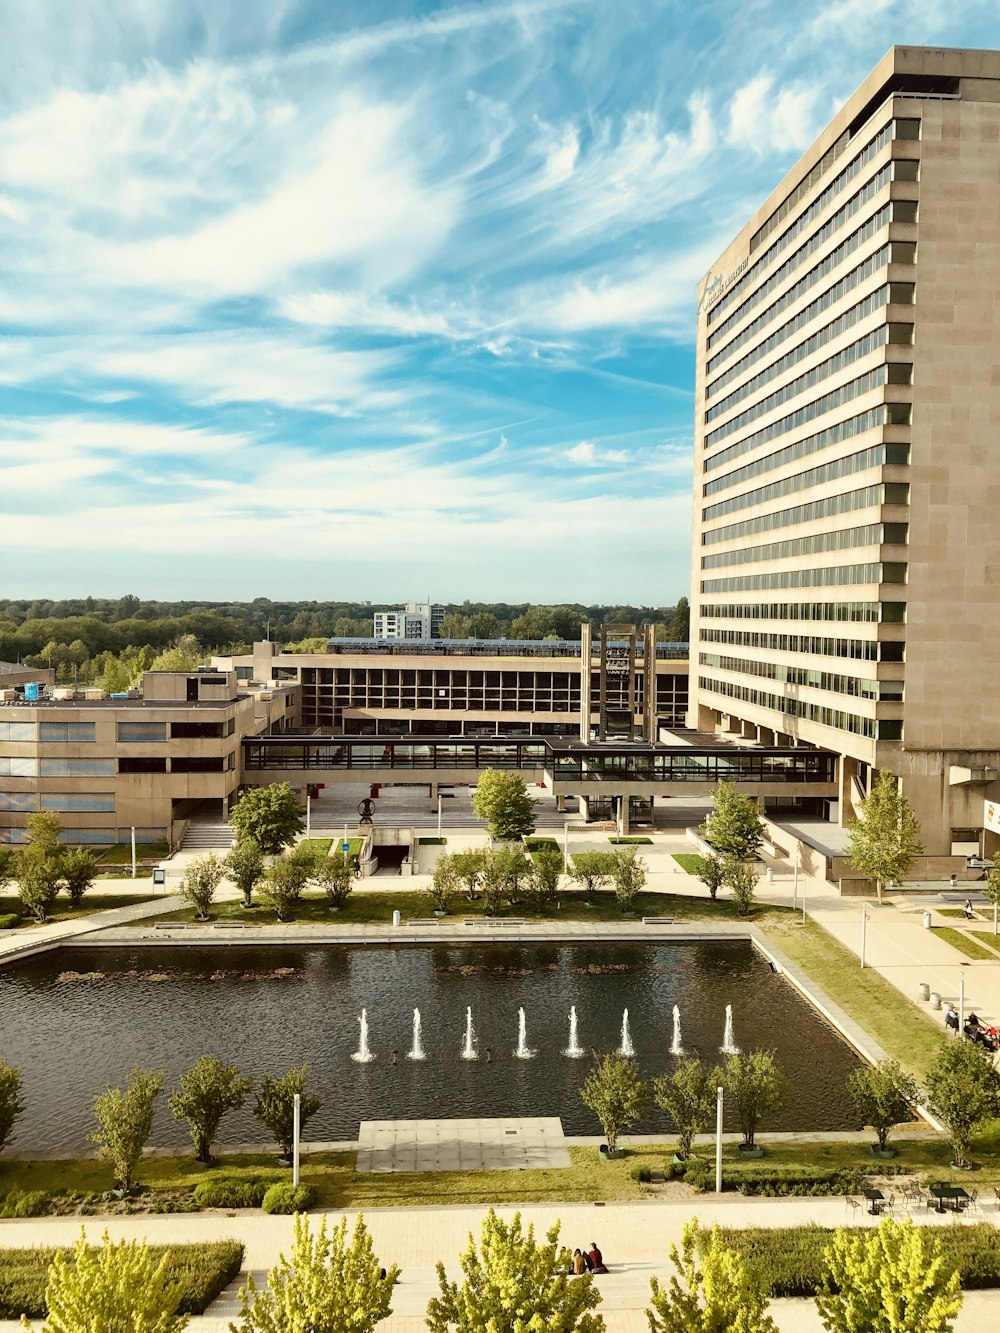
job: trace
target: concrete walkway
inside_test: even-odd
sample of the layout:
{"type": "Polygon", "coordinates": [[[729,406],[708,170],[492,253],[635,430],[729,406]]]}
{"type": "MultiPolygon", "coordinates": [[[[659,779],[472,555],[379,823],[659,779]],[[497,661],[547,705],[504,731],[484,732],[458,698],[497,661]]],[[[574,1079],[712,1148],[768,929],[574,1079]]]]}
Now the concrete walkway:
{"type": "MultiPolygon", "coordinates": [[[[561,1223],[561,1241],[571,1248],[597,1240],[611,1271],[597,1280],[604,1299],[601,1309],[611,1333],[645,1333],[650,1278],[669,1279],[668,1249],[680,1240],[683,1227],[694,1215],[705,1226],[793,1226],[813,1223],[832,1228],[846,1223],[844,1203],[839,1199],[748,1199],[736,1195],[683,1201],[652,1201],[629,1204],[524,1205],[521,1217],[542,1235],[557,1221],[561,1223]]],[[[376,1251],[384,1263],[399,1263],[402,1273],[385,1333],[415,1333],[423,1328],[427,1301],[438,1291],[434,1264],[442,1259],[450,1276],[458,1275],[458,1260],[471,1232],[478,1236],[485,1208],[461,1207],[378,1209],[365,1215],[376,1251]]],[[[143,1237],[153,1244],[207,1241],[233,1237],[246,1244],[244,1271],[252,1271],[258,1283],[290,1243],[291,1220],[253,1213],[86,1219],[87,1233],[96,1239],[105,1228],[113,1240],[143,1237]]],[[[72,1245],[80,1233],[80,1218],[0,1222],[0,1246],[72,1245]]],[[[1000,1292],[968,1292],[957,1327],[960,1333],[980,1333],[1000,1325],[1000,1292]]],[[[775,1301],[774,1315],[782,1333],[810,1333],[821,1328],[812,1300],[775,1301]]],[[[238,1310],[237,1292],[245,1277],[227,1291],[205,1317],[191,1321],[192,1333],[222,1333],[238,1310]]],[[[934,1213],[919,1212],[913,1221],[934,1230],[948,1223],[934,1213]]],[[[15,1333],[17,1323],[0,1323],[0,1333],[15,1333]]],[[[994,1224],[998,1217],[991,1205],[983,1217],[994,1224]]],[[[508,1221],[515,1209],[506,1207],[496,1210],[508,1221]]],[[[860,1225],[875,1225],[875,1219],[861,1213],[860,1225]]],[[[962,1226],[981,1219],[963,1214],[962,1226]]]]}
{"type": "MultiPolygon", "coordinates": [[[[133,923],[181,909],[185,904],[178,896],[165,895],[147,902],[98,911],[91,914],[18,930],[0,932],[0,966],[20,958],[25,958],[94,933],[133,923]]],[[[133,893],[138,891],[133,887],[126,891],[133,893]]],[[[134,885],[134,881],[128,880],[128,885],[134,885]]]]}

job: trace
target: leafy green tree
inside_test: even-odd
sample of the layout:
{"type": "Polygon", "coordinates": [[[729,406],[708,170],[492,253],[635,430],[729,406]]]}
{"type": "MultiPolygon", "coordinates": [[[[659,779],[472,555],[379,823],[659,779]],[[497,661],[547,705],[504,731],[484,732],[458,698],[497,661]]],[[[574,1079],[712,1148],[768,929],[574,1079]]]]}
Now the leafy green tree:
{"type": "Polygon", "coordinates": [[[875,773],[869,795],[861,801],[859,818],[851,824],[848,832],[850,865],[859,875],[876,883],[878,900],[881,904],[883,885],[900,881],[910,868],[915,858],[923,852],[919,822],[900,789],[896,775],[886,768],[875,773]]]}
{"type": "Polygon", "coordinates": [[[309,877],[309,866],[291,853],[284,853],[274,859],[261,880],[260,897],[275,910],[279,921],[288,921],[292,919],[295,906],[299,901],[309,877]]]}
{"type": "Polygon", "coordinates": [[[486,851],[480,848],[471,848],[450,854],[449,860],[459,881],[464,885],[464,889],[470,901],[475,899],[481,885],[486,863],[486,851]]]}
{"type": "Polygon", "coordinates": [[[65,888],[73,906],[79,906],[84,896],[93,884],[97,874],[98,861],[94,853],[87,847],[78,847],[65,850],[60,859],[60,885],[65,888]]]}
{"type": "MultiPolygon", "coordinates": [[[[1000,850],[993,856],[993,863],[988,873],[984,886],[984,893],[990,903],[995,909],[1000,907],[1000,850]]],[[[0,869],[0,886],[3,882],[2,868],[0,869]]]]}
{"type": "Polygon", "coordinates": [[[543,846],[534,855],[534,870],[529,880],[535,900],[540,908],[546,909],[554,905],[558,900],[559,881],[564,869],[564,855],[557,847],[543,846]]]}
{"type": "Polygon", "coordinates": [[[168,1103],[173,1119],[187,1121],[198,1160],[209,1166],[213,1160],[211,1149],[221,1122],[227,1111],[240,1109],[252,1089],[252,1079],[241,1076],[236,1066],[225,1062],[217,1055],[206,1055],[197,1060],[191,1068],[181,1075],[179,1088],[170,1096],[168,1103]]]}
{"type": "Polygon", "coordinates": [[[519,839],[532,833],[535,826],[534,809],[538,802],[529,796],[523,779],[518,773],[486,768],[481,775],[472,796],[472,808],[477,817],[485,821],[490,837],[499,840],[519,839]]]}
{"type": "Polygon", "coordinates": [[[668,641],[678,643],[688,643],[690,636],[690,611],[689,602],[687,596],[680,596],[669,623],[668,632],[668,641]]]}
{"type": "Polygon", "coordinates": [[[939,1239],[925,1229],[884,1218],[876,1230],[837,1229],[825,1254],[824,1285],[815,1297],[822,1325],[830,1333],[950,1333],[962,1304],[959,1273],[946,1262],[939,1239]]]}
{"type": "Polygon", "coordinates": [[[743,1136],[743,1147],[754,1150],[757,1125],[760,1119],[777,1109],[784,1096],[786,1081],[777,1066],[773,1052],[758,1050],[748,1053],[735,1053],[727,1057],[723,1072],[723,1084],[725,1089],[735,1100],[743,1136]]]}
{"type": "Polygon", "coordinates": [[[240,1326],[229,1325],[237,1333],[371,1333],[391,1312],[391,1295],[400,1270],[394,1265],[384,1273],[361,1214],[357,1218],[352,1235],[348,1235],[346,1217],[327,1234],[327,1219],[323,1217],[317,1234],[311,1234],[308,1218],[302,1214],[295,1214],[291,1258],[280,1255],[277,1265],[269,1272],[267,1289],[258,1292],[251,1274],[241,1294],[240,1326]]]}
{"type": "Polygon", "coordinates": [[[614,868],[614,854],[610,852],[586,852],[574,854],[571,859],[570,875],[584,890],[591,899],[612,880],[614,868]]]}
{"type": "Polygon", "coordinates": [[[32,912],[39,923],[44,923],[49,909],[56,898],[61,880],[61,867],[60,858],[34,843],[16,851],[14,869],[21,902],[27,911],[32,912]]]}
{"type": "Polygon", "coordinates": [[[678,1273],[671,1275],[668,1287],[662,1287],[655,1277],[651,1279],[651,1307],[647,1313],[651,1333],[778,1333],[777,1327],[767,1311],[769,1293],[766,1285],[739,1252],[725,1245],[717,1225],[707,1235],[694,1219],[685,1226],[680,1249],[672,1245],[669,1256],[678,1273]]]}
{"type": "Polygon", "coordinates": [[[656,1105],[668,1114],[678,1135],[677,1155],[684,1160],[690,1155],[694,1137],[706,1130],[716,1109],[717,1089],[722,1080],[722,1071],[718,1068],[709,1068],[694,1056],[679,1061],[672,1074],[653,1079],[653,1095],[656,1105]]]}
{"type": "Polygon", "coordinates": [[[524,1233],[518,1212],[509,1225],[500,1220],[491,1208],[483,1221],[478,1248],[473,1236],[460,1260],[463,1282],[448,1281],[443,1263],[436,1265],[440,1294],[429,1302],[426,1324],[431,1333],[528,1333],[533,1329],[551,1333],[603,1333],[605,1325],[601,1315],[591,1313],[602,1301],[590,1275],[569,1276],[569,1252],[559,1245],[559,1223],[547,1232],[545,1245],[536,1243],[532,1224],[524,1233]]]}
{"type": "Polygon", "coordinates": [[[61,821],[54,812],[38,812],[28,815],[26,822],[28,845],[34,851],[57,858],[61,855],[63,850],[59,840],[62,829],[61,821]]]}
{"type": "MultiPolygon", "coordinates": [[[[70,1257],[58,1250],[49,1268],[45,1297],[47,1317],[39,1333],[179,1333],[188,1326],[190,1316],[176,1313],[182,1296],[181,1288],[169,1278],[170,1253],[155,1261],[145,1242],[127,1241],[111,1243],[106,1231],[100,1249],[89,1246],[83,1232],[70,1257]]],[[[32,1327],[25,1318],[24,1327],[30,1332],[32,1327]]]]}
{"type": "Polygon", "coordinates": [[[514,619],[511,625],[510,637],[514,639],[542,640],[547,639],[579,640],[581,622],[587,618],[581,607],[561,605],[557,606],[536,606],[530,607],[514,619]]]}
{"type": "Polygon", "coordinates": [[[741,860],[736,857],[728,856],[723,859],[723,882],[731,890],[739,916],[748,916],[752,910],[757,879],[755,868],[752,862],[741,860]]]}
{"type": "Polygon", "coordinates": [[[598,1117],[607,1139],[609,1152],[613,1155],[617,1148],[618,1137],[640,1119],[645,1111],[648,1099],[647,1087],[640,1078],[633,1060],[614,1052],[597,1059],[581,1089],[581,1097],[585,1105],[598,1117]]]}
{"type": "Polygon", "coordinates": [[[6,887],[13,878],[14,854],[13,850],[9,847],[0,845],[0,890],[6,887]]]}
{"type": "Polygon", "coordinates": [[[711,900],[716,900],[719,888],[725,883],[725,870],[724,863],[721,857],[713,854],[705,857],[697,856],[695,873],[697,878],[707,887],[711,900]]]}
{"type": "Polygon", "coordinates": [[[756,857],[764,838],[764,831],[755,801],[750,797],[739,793],[731,782],[718,781],[714,795],[712,811],[706,819],[700,831],[721,858],[731,857],[746,861],[756,857]]]}
{"type": "Polygon", "coordinates": [[[435,866],[429,891],[433,901],[435,910],[444,912],[448,910],[451,900],[459,891],[462,882],[454,865],[453,857],[448,853],[439,858],[435,866]]]}
{"type": "Polygon", "coordinates": [[[919,1090],[914,1080],[904,1072],[898,1062],[890,1058],[886,1058],[874,1066],[865,1066],[854,1071],[848,1079],[848,1093],[864,1125],[872,1127],[877,1136],[879,1151],[886,1151],[889,1132],[895,1126],[908,1120],[911,1116],[912,1108],[919,1096],[919,1090]]]}
{"type": "Polygon", "coordinates": [[[633,909],[635,901],[645,884],[647,877],[647,863],[632,849],[618,849],[612,855],[613,859],[612,876],[614,883],[616,902],[621,912],[626,913],[633,909]]]}
{"type": "Polygon", "coordinates": [[[498,861],[495,856],[488,852],[484,856],[481,885],[484,915],[495,917],[501,914],[504,901],[510,891],[510,883],[502,861],[498,861]]]}
{"type": "Polygon", "coordinates": [[[305,1089],[311,1067],[307,1064],[299,1068],[291,1068],[278,1079],[264,1074],[256,1100],[254,1114],[263,1126],[270,1131],[286,1158],[291,1157],[293,1146],[294,1097],[297,1092],[300,1096],[300,1130],[304,1131],[307,1122],[320,1109],[322,1102],[317,1097],[306,1094],[305,1089]]]}
{"type": "Polygon", "coordinates": [[[534,873],[533,864],[520,843],[510,843],[496,847],[485,853],[484,864],[490,866],[498,883],[501,893],[512,902],[517,901],[525,891],[529,891],[534,873]]]}
{"type": "Polygon", "coordinates": [[[99,1146],[101,1156],[112,1163],[116,1187],[127,1193],[131,1191],[135,1169],[152,1129],[153,1105],[163,1085],[163,1073],[136,1069],[131,1072],[131,1081],[125,1089],[109,1088],[94,1100],[93,1109],[99,1128],[89,1138],[99,1146]]]}
{"type": "Polygon", "coordinates": [[[243,838],[234,843],[224,862],[227,875],[243,894],[243,907],[248,908],[253,906],[252,893],[264,874],[266,863],[265,858],[258,844],[251,838],[243,838]]]}
{"type": "Polygon", "coordinates": [[[265,855],[276,855],[293,843],[305,826],[298,798],[287,782],[247,790],[240,799],[228,820],[240,839],[253,839],[265,855]]]}
{"type": "Polygon", "coordinates": [[[196,920],[207,920],[209,909],[225,871],[225,863],[214,854],[208,853],[190,862],[185,871],[180,888],[181,895],[189,902],[196,912],[196,920]]]}
{"type": "Polygon", "coordinates": [[[964,1168],[974,1134],[986,1121],[1000,1114],[1000,1076],[993,1064],[992,1056],[985,1048],[970,1041],[957,1040],[942,1043],[926,1074],[926,1085],[930,1109],[947,1127],[952,1148],[954,1164],[964,1168]]]}
{"type": "Polygon", "coordinates": [[[0,1060],[0,1151],[13,1136],[13,1130],[17,1120],[24,1110],[24,1104],[21,1098],[22,1080],[20,1072],[5,1061],[0,1060]]]}
{"type": "Polygon", "coordinates": [[[345,905],[353,887],[353,859],[350,854],[338,849],[316,863],[312,878],[325,891],[330,907],[340,909],[345,905]]]}

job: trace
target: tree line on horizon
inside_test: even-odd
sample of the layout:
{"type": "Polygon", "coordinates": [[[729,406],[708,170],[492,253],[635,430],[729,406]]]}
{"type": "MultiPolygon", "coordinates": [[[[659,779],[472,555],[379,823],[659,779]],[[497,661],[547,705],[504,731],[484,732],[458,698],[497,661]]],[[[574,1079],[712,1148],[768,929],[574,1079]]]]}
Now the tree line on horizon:
{"type": "MultiPolygon", "coordinates": [[[[249,603],[144,601],[130,594],[117,599],[0,600],[0,660],[56,670],[58,682],[101,683],[110,693],[129,687],[148,669],[189,669],[213,654],[248,653],[253,642],[269,637],[293,651],[322,651],[329,636],[371,638],[373,633],[373,612],[391,604],[366,605],[355,602],[272,602],[261,597],[249,603]]],[[[682,597],[675,606],[544,605],[466,602],[448,605],[441,637],[534,640],[579,638],[581,623],[656,623],[658,640],[687,642],[689,622],[688,598],[682,597]]]]}

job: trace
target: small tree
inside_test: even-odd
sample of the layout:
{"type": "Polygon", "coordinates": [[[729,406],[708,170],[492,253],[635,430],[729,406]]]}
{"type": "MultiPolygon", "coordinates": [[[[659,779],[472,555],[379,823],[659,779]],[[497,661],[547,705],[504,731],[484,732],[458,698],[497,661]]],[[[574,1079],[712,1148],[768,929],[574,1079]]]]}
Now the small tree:
{"type": "Polygon", "coordinates": [[[472,848],[450,854],[450,861],[458,880],[462,883],[470,901],[475,899],[482,881],[486,862],[486,852],[480,848],[472,848]]]}
{"type": "Polygon", "coordinates": [[[304,1130],[307,1122],[322,1106],[321,1100],[304,1092],[311,1067],[307,1064],[299,1068],[292,1068],[279,1078],[263,1075],[260,1090],[256,1097],[255,1116],[273,1135],[286,1159],[292,1155],[294,1131],[294,1097],[297,1092],[300,1096],[300,1129],[304,1130]]]}
{"type": "Polygon", "coordinates": [[[911,1222],[898,1223],[885,1217],[876,1230],[837,1230],[824,1254],[826,1273],[815,1300],[823,1327],[830,1333],[950,1333],[962,1302],[958,1270],[946,1262],[939,1239],[911,1222]]]}
{"type": "MultiPolygon", "coordinates": [[[[987,899],[994,908],[994,919],[996,925],[997,909],[1000,905],[1000,850],[993,856],[993,863],[987,875],[983,890],[987,899]]],[[[0,869],[0,886],[3,882],[2,868],[0,869]]]]}
{"type": "Polygon", "coordinates": [[[13,878],[14,856],[13,849],[7,846],[0,845],[0,890],[6,887],[13,878]]]}
{"type": "Polygon", "coordinates": [[[711,900],[716,900],[719,888],[725,883],[725,866],[721,857],[714,855],[696,858],[696,877],[707,887],[711,900]]]}
{"type": "Polygon", "coordinates": [[[15,874],[18,885],[20,899],[25,909],[34,914],[37,922],[44,923],[49,909],[56,897],[60,885],[61,873],[60,859],[38,845],[30,845],[17,852],[15,859],[15,874]]]}
{"type": "Polygon", "coordinates": [[[504,900],[509,894],[511,885],[507,870],[502,859],[498,860],[492,852],[487,852],[484,856],[481,883],[484,915],[493,917],[501,915],[504,900]]]}
{"type": "Polygon", "coordinates": [[[712,811],[703,824],[701,833],[719,855],[746,861],[755,859],[764,839],[764,830],[755,800],[738,792],[732,782],[718,781],[712,811]]]}
{"type": "Polygon", "coordinates": [[[647,867],[645,860],[630,849],[621,849],[612,853],[613,859],[612,877],[614,882],[616,902],[621,912],[626,913],[633,909],[636,898],[646,883],[647,867]]]}
{"type": "Polygon", "coordinates": [[[848,1079],[848,1092],[864,1125],[871,1126],[877,1135],[878,1150],[886,1152],[889,1130],[910,1118],[911,1108],[919,1096],[919,1091],[914,1080],[906,1074],[895,1060],[887,1058],[874,1066],[865,1066],[854,1071],[848,1079]]]}
{"type": "Polygon", "coordinates": [[[739,916],[749,916],[752,909],[757,878],[754,866],[751,862],[728,856],[723,861],[723,881],[732,892],[739,916]]]}
{"type": "Polygon", "coordinates": [[[79,847],[64,851],[60,859],[60,886],[65,889],[73,906],[78,906],[86,893],[92,886],[96,877],[98,864],[96,856],[89,848],[79,847]]]}
{"type": "Polygon", "coordinates": [[[927,1072],[926,1081],[930,1109],[947,1126],[956,1167],[965,1167],[973,1135],[984,1122],[1000,1113],[1000,1075],[994,1067],[991,1055],[982,1047],[970,1041],[943,1042],[927,1072]]]}
{"type": "Polygon", "coordinates": [[[240,1326],[229,1325],[237,1333],[335,1333],[371,1333],[391,1312],[391,1295],[400,1270],[394,1265],[386,1272],[375,1253],[363,1217],[359,1215],[349,1238],[346,1217],[327,1234],[327,1218],[321,1220],[318,1233],[311,1235],[308,1217],[296,1213],[293,1224],[293,1239],[290,1259],[282,1253],[269,1274],[267,1288],[259,1292],[251,1275],[240,1295],[240,1326]]]}
{"type": "Polygon", "coordinates": [[[641,1118],[646,1108],[648,1097],[647,1088],[639,1076],[633,1060],[614,1052],[597,1059],[581,1089],[581,1097],[584,1103],[598,1117],[608,1142],[608,1149],[611,1156],[616,1152],[618,1136],[641,1118]]]}
{"type": "Polygon", "coordinates": [[[883,884],[900,881],[915,859],[923,850],[917,818],[900,790],[896,775],[886,768],[876,771],[869,795],[860,802],[860,816],[849,828],[849,857],[852,868],[866,879],[875,881],[880,904],[883,884]]]}
{"type": "Polygon", "coordinates": [[[518,773],[490,769],[486,769],[481,775],[472,796],[472,808],[477,817],[485,821],[489,837],[501,840],[519,839],[532,833],[535,827],[534,809],[538,802],[528,796],[525,782],[518,773]]]}
{"type": "Polygon", "coordinates": [[[533,896],[540,908],[549,908],[558,901],[559,880],[564,868],[564,858],[562,852],[556,847],[544,846],[534,854],[534,869],[530,879],[533,896]]]}
{"type": "Polygon", "coordinates": [[[127,1193],[132,1189],[134,1172],[152,1129],[153,1104],[161,1089],[164,1081],[162,1073],[133,1068],[130,1084],[125,1089],[109,1088],[95,1099],[92,1107],[100,1128],[89,1137],[100,1147],[101,1156],[112,1163],[116,1187],[127,1193]]]}
{"type": "Polygon", "coordinates": [[[350,854],[338,849],[316,863],[312,876],[313,880],[326,894],[330,908],[341,909],[345,905],[353,887],[353,859],[350,854]]]}
{"type": "Polygon", "coordinates": [[[253,839],[265,855],[276,855],[293,842],[305,826],[298,798],[287,782],[249,789],[243,794],[232,813],[229,822],[236,831],[239,839],[253,839]]]}
{"type": "Polygon", "coordinates": [[[216,855],[209,853],[190,862],[184,874],[180,888],[181,895],[189,902],[194,909],[198,920],[207,920],[209,909],[224,874],[225,865],[216,855]]]}
{"type": "Polygon", "coordinates": [[[224,861],[226,873],[242,894],[244,908],[253,907],[252,894],[264,873],[266,864],[264,855],[259,846],[252,838],[242,838],[236,842],[224,861]]]}
{"type": "Polygon", "coordinates": [[[663,1288],[655,1277],[651,1279],[651,1308],[646,1312],[651,1333],[778,1333],[777,1327],[767,1311],[769,1292],[766,1284],[739,1252],[725,1245],[717,1225],[707,1235],[694,1219],[685,1226],[680,1250],[672,1245],[669,1256],[678,1273],[671,1275],[668,1287],[663,1288]]]}
{"type": "MultiPolygon", "coordinates": [[[[183,1291],[169,1276],[170,1254],[166,1252],[158,1261],[153,1258],[145,1242],[127,1241],[111,1243],[106,1231],[100,1249],[89,1246],[83,1231],[70,1257],[63,1251],[57,1251],[49,1268],[45,1296],[46,1318],[39,1333],[179,1333],[188,1326],[190,1315],[176,1314],[183,1291]]],[[[24,1327],[30,1332],[31,1326],[25,1318],[24,1327]]]]}
{"type": "Polygon", "coordinates": [[[28,837],[28,846],[35,851],[58,859],[63,851],[59,838],[62,830],[61,820],[54,812],[38,812],[29,815],[25,823],[28,837]]]}
{"type": "Polygon", "coordinates": [[[653,1093],[655,1104],[668,1114],[678,1135],[677,1155],[684,1160],[690,1155],[695,1135],[703,1132],[710,1123],[716,1107],[717,1089],[722,1080],[722,1071],[717,1068],[708,1068],[696,1057],[689,1057],[679,1062],[672,1075],[656,1078],[653,1083],[653,1093]]]}
{"type": "Polygon", "coordinates": [[[261,882],[260,897],[275,909],[279,922],[292,920],[295,906],[299,901],[309,876],[308,870],[288,852],[277,857],[268,868],[261,882]]]}
{"type": "Polygon", "coordinates": [[[5,1061],[0,1060],[0,1151],[12,1137],[15,1123],[24,1110],[24,1104],[21,1099],[22,1079],[20,1072],[5,1061]]]}
{"type": "Polygon", "coordinates": [[[759,1050],[745,1054],[735,1053],[727,1057],[723,1073],[723,1086],[736,1102],[738,1116],[743,1134],[743,1147],[751,1150],[755,1148],[755,1135],[759,1119],[777,1109],[783,1098],[786,1081],[776,1065],[773,1052],[759,1050]]]}
{"type": "Polygon", "coordinates": [[[548,1231],[545,1245],[536,1243],[532,1224],[524,1234],[518,1212],[508,1226],[498,1218],[492,1208],[483,1221],[478,1249],[471,1233],[467,1250],[461,1257],[462,1283],[448,1281],[443,1263],[436,1265],[440,1294],[429,1302],[426,1324],[431,1333],[523,1333],[536,1329],[554,1333],[603,1333],[605,1326],[602,1316],[589,1313],[602,1301],[590,1275],[569,1276],[569,1252],[558,1244],[559,1223],[548,1231]]]}
{"type": "Polygon", "coordinates": [[[448,910],[452,897],[458,893],[461,885],[461,880],[454,865],[453,856],[446,854],[439,858],[433,873],[430,892],[436,911],[444,912],[448,910]]]}
{"type": "Polygon", "coordinates": [[[174,1120],[187,1120],[198,1160],[210,1166],[213,1160],[211,1149],[223,1117],[227,1111],[240,1109],[252,1089],[252,1080],[241,1076],[236,1066],[226,1063],[215,1054],[202,1057],[180,1077],[180,1086],[169,1098],[168,1104],[174,1120]]]}
{"type": "Polygon", "coordinates": [[[570,876],[584,889],[589,898],[593,899],[598,891],[604,888],[613,879],[614,854],[610,852],[586,852],[574,854],[571,860],[570,876]]]}

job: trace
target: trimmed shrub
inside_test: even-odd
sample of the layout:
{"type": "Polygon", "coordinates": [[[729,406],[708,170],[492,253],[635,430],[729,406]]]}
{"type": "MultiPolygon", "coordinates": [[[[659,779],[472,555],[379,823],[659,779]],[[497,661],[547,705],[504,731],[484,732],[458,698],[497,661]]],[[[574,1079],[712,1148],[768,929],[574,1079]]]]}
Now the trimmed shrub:
{"type": "Polygon", "coordinates": [[[221,1176],[204,1180],[196,1185],[193,1192],[194,1201],[199,1207],[224,1209],[239,1208],[260,1208],[267,1192],[272,1186],[281,1182],[281,1176],[273,1174],[265,1176],[231,1177],[221,1176]]]}
{"type": "Polygon", "coordinates": [[[39,1217],[50,1212],[50,1197],[45,1191],[30,1191],[24,1192],[16,1189],[9,1192],[0,1204],[0,1218],[9,1219],[39,1217]]]}
{"type": "Polygon", "coordinates": [[[297,1187],[293,1186],[289,1180],[271,1186],[264,1195],[262,1203],[263,1211],[269,1214],[288,1214],[307,1211],[316,1201],[316,1192],[312,1186],[301,1184],[297,1187]]]}
{"type": "MultiPolygon", "coordinates": [[[[725,1192],[738,1192],[748,1196],[777,1197],[818,1197],[859,1192],[866,1177],[866,1170],[860,1164],[856,1169],[838,1168],[824,1168],[770,1163],[766,1160],[740,1162],[726,1159],[723,1171],[723,1188],[725,1192]]],[[[714,1190],[714,1163],[704,1158],[693,1158],[686,1162],[668,1163],[666,1168],[672,1179],[682,1179],[698,1191],[714,1190]]],[[[879,1163],[879,1176],[890,1177],[905,1174],[908,1168],[898,1163],[879,1163]]]]}
{"type": "Polygon", "coordinates": [[[21,921],[21,917],[16,913],[5,913],[0,915],[0,930],[13,929],[17,927],[21,921]]]}
{"type": "Polygon", "coordinates": [[[638,1164],[631,1167],[629,1171],[629,1175],[632,1180],[642,1183],[651,1183],[652,1171],[650,1166],[638,1164]]]}
{"type": "MultiPolygon", "coordinates": [[[[722,1229],[722,1240],[751,1261],[774,1297],[811,1297],[820,1289],[825,1269],[823,1255],[834,1234],[832,1230],[814,1225],[795,1228],[772,1228],[722,1229]]],[[[933,1236],[941,1244],[948,1272],[957,1267],[964,1290],[1000,1287],[1000,1233],[988,1223],[933,1227],[933,1236]]]]}
{"type": "MultiPolygon", "coordinates": [[[[169,1277],[179,1284],[182,1292],[178,1312],[200,1315],[239,1274],[245,1248],[239,1242],[228,1240],[219,1242],[148,1247],[156,1262],[166,1251],[170,1251],[169,1277]]],[[[44,1300],[49,1266],[56,1252],[54,1248],[0,1250],[0,1319],[18,1319],[22,1314],[30,1318],[45,1318],[46,1312],[44,1300]]]]}

